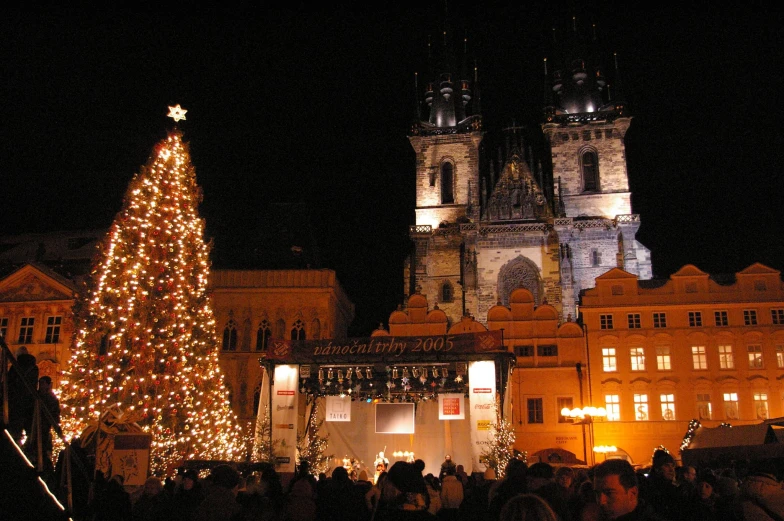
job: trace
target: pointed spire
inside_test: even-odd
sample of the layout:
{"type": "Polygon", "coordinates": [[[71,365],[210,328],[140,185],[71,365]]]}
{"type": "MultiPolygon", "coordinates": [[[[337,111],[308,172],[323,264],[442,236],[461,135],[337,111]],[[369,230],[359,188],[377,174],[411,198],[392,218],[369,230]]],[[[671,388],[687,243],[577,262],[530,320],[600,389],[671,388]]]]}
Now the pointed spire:
{"type": "Polygon", "coordinates": [[[421,104],[419,100],[419,87],[418,74],[416,71],[414,74],[414,97],[415,121],[419,123],[422,119],[421,114],[421,104]]]}
{"type": "Polygon", "coordinates": [[[481,115],[481,106],[480,85],[478,79],[478,66],[476,60],[474,60],[474,80],[473,85],[474,91],[473,108],[472,113],[476,115],[481,115]]]}

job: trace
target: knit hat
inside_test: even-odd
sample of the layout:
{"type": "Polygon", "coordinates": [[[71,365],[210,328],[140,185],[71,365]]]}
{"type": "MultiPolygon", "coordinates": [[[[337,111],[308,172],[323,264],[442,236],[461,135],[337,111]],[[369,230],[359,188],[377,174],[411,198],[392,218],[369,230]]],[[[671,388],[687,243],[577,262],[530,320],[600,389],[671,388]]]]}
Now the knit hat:
{"type": "Polygon", "coordinates": [[[240,478],[239,473],[232,467],[226,464],[222,464],[213,468],[211,472],[214,486],[220,486],[228,489],[232,489],[239,484],[240,478]]]}
{"type": "Polygon", "coordinates": [[[416,470],[413,465],[402,461],[399,461],[392,465],[388,473],[388,478],[395,487],[402,492],[407,493],[426,493],[426,487],[421,473],[416,470]]]}
{"type": "Polygon", "coordinates": [[[657,449],[654,453],[653,457],[652,466],[655,469],[659,468],[666,464],[675,464],[674,458],[666,451],[661,449],[657,449]]]}
{"type": "Polygon", "coordinates": [[[358,480],[361,481],[368,481],[368,476],[367,471],[363,470],[361,470],[358,476],[358,480]]]}
{"type": "Polygon", "coordinates": [[[493,468],[487,468],[484,472],[484,480],[488,481],[491,480],[495,480],[497,479],[496,474],[493,468]]]}

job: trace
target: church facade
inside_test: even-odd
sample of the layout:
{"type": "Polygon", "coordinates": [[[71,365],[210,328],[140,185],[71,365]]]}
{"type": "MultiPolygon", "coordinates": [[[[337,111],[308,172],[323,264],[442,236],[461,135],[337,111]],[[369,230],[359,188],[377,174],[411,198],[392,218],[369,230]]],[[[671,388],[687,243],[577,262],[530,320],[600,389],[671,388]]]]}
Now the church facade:
{"type": "Polygon", "coordinates": [[[416,155],[416,222],[409,227],[414,249],[404,268],[404,294],[424,293],[444,310],[453,324],[467,313],[483,323],[491,306],[508,303],[511,291],[522,286],[532,293],[537,304],[548,303],[556,307],[562,320],[576,320],[579,292],[593,286],[595,277],[616,266],[647,279],[652,277],[651,253],[635,239],[641,223],[639,215],[633,214],[623,140],[632,118],[619,90],[611,99],[601,63],[576,35],[566,46],[565,60],[546,76],[546,96],[541,129],[547,141],[546,171],[526,143],[522,128],[506,129],[506,148],[496,157],[483,146],[484,134],[476,74],[472,79],[465,69],[458,72],[446,49],[436,67],[437,72],[424,89],[424,114],[413,124],[409,139],[416,155]]]}

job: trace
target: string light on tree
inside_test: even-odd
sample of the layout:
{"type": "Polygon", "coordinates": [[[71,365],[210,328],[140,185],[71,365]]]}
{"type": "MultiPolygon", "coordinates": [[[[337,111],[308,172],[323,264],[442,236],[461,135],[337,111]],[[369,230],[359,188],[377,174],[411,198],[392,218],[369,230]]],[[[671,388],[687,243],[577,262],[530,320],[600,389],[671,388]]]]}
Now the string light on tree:
{"type": "MultiPolygon", "coordinates": [[[[119,408],[152,436],[152,470],[166,472],[186,458],[233,460],[242,454],[242,443],[219,367],[214,315],[206,294],[209,271],[209,245],[203,241],[204,223],[196,211],[201,198],[188,148],[176,130],[156,146],[148,163],[130,182],[121,208],[103,242],[86,297],[77,303],[75,348],[63,384],[63,430],[75,437],[109,408],[119,408]]],[[[183,120],[186,111],[178,105],[170,108],[169,116],[176,121],[183,120]]]]}

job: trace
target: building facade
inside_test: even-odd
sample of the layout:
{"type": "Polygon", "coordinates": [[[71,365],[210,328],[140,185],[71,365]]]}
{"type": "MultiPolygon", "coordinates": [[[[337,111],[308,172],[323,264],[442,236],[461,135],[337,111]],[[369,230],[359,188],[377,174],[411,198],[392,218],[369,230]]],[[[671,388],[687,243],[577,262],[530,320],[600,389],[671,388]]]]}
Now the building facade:
{"type": "Polygon", "coordinates": [[[617,447],[637,461],[644,461],[660,443],[672,451],[678,448],[692,418],[710,428],[722,423],[749,424],[784,415],[784,291],[779,272],[758,263],[736,274],[733,280],[720,282],[689,264],[664,281],[641,281],[638,276],[619,269],[613,269],[597,278],[595,288],[585,291],[579,310],[587,335],[590,396],[592,405],[606,407],[607,420],[593,424],[597,444],[617,447]]]}
{"type": "Polygon", "coordinates": [[[483,147],[484,135],[476,74],[457,67],[446,45],[433,67],[437,72],[425,88],[423,107],[428,117],[423,119],[419,109],[409,139],[416,156],[416,199],[415,222],[409,229],[414,248],[404,270],[405,295],[422,292],[445,312],[453,324],[467,313],[484,323],[492,306],[509,303],[510,292],[521,286],[531,291],[537,305],[546,303],[554,306],[562,320],[575,317],[580,290],[592,287],[595,278],[612,267],[621,267],[646,279],[652,276],[650,252],[635,239],[641,219],[632,212],[624,139],[632,119],[620,89],[610,98],[602,64],[588,43],[576,31],[561,50],[566,58],[546,78],[544,117],[541,127],[547,143],[546,169],[527,144],[522,128],[506,129],[506,146],[497,159],[483,147]]]}

